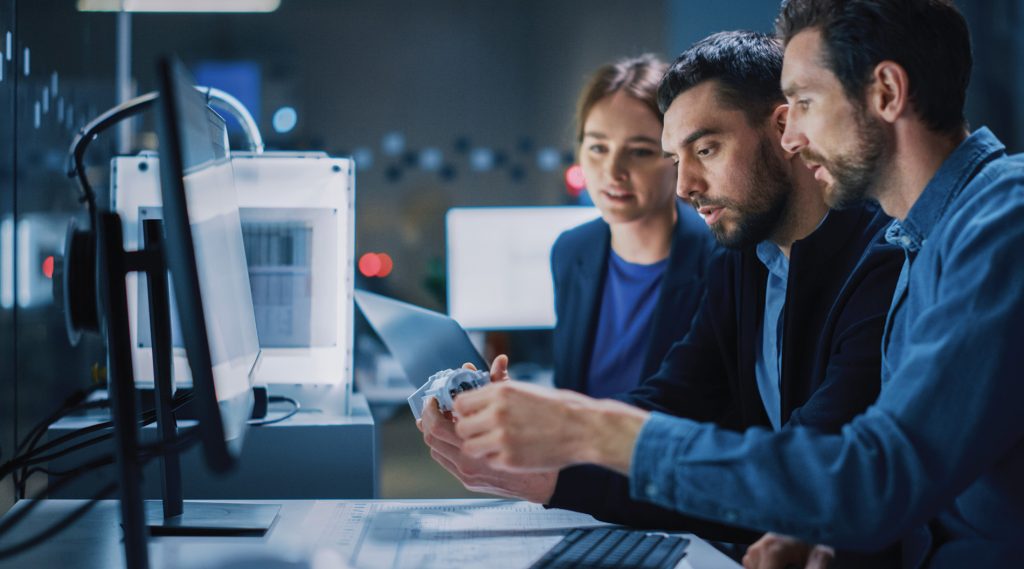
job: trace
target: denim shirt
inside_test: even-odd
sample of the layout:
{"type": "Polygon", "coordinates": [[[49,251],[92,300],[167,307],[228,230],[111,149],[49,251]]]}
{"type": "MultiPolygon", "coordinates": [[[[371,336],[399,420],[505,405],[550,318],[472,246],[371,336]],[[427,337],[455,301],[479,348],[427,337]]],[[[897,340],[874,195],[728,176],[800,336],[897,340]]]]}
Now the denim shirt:
{"type": "Polygon", "coordinates": [[[902,538],[905,567],[1016,566],[1024,561],[1018,542],[1024,534],[1024,348],[1024,155],[1006,156],[1004,146],[984,127],[969,137],[946,159],[902,222],[892,224],[888,237],[904,249],[906,258],[887,321],[883,345],[883,386],[877,402],[835,436],[796,426],[776,433],[758,428],[739,433],[656,413],[646,422],[635,445],[630,482],[632,496],[688,514],[757,530],[775,531],[845,549],[874,551],[902,538]]]}

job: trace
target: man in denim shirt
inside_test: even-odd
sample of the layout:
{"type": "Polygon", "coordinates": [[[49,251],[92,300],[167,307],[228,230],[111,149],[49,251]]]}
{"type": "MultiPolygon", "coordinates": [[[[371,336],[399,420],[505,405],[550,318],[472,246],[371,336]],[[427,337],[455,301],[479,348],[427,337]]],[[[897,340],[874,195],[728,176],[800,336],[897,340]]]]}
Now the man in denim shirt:
{"type": "MultiPolygon", "coordinates": [[[[691,515],[849,549],[874,550],[901,539],[905,567],[1007,567],[1024,565],[1019,541],[1024,532],[1024,386],[1019,361],[1024,344],[1024,156],[1007,156],[1001,143],[984,127],[968,136],[962,111],[971,64],[967,22],[947,0],[792,0],[784,6],[778,27],[787,44],[782,85],[791,106],[782,144],[809,162],[830,204],[839,207],[865,199],[877,200],[895,220],[887,236],[907,255],[883,338],[883,387],[877,403],[834,435],[799,427],[776,433],[756,428],[741,434],[620,404],[505,382],[463,395],[456,403],[464,453],[487,458],[491,466],[512,470],[550,469],[578,463],[597,463],[629,475],[633,496],[691,515]]],[[[750,568],[790,563],[755,545],[746,561],[750,568]]]]}

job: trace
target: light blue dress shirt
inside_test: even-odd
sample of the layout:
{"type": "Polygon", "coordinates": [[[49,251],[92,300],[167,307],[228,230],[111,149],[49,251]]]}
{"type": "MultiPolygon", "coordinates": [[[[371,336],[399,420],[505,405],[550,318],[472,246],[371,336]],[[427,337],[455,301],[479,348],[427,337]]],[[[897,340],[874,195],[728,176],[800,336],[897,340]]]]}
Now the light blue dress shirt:
{"type": "Polygon", "coordinates": [[[1024,554],[1019,544],[1024,532],[1024,167],[1024,155],[1006,156],[1004,146],[984,127],[970,136],[946,159],[903,221],[893,223],[887,237],[905,250],[907,256],[888,317],[883,345],[882,390],[876,403],[834,435],[798,427],[775,433],[759,427],[740,433],[656,413],[644,424],[634,451],[630,481],[632,496],[688,514],[758,530],[771,530],[846,549],[876,550],[902,538],[905,567],[1024,567],[1024,554]]]}
{"type": "Polygon", "coordinates": [[[769,241],[763,241],[756,246],[756,255],[768,271],[765,295],[765,304],[762,325],[762,347],[756,352],[755,373],[759,390],[766,412],[775,431],[781,430],[781,359],[783,336],[783,316],[786,299],[789,267],[789,261],[777,245],[769,241]]]}

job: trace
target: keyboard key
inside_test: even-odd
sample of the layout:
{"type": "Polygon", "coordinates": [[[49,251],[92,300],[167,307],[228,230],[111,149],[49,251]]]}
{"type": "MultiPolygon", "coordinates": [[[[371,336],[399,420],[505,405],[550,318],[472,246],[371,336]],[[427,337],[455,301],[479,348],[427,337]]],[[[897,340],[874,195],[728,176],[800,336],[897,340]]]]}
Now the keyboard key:
{"type": "Polygon", "coordinates": [[[681,537],[654,532],[613,528],[593,528],[584,530],[573,530],[533,565],[531,569],[564,569],[581,567],[592,568],[616,568],[672,569],[684,556],[689,540],[681,537]]]}

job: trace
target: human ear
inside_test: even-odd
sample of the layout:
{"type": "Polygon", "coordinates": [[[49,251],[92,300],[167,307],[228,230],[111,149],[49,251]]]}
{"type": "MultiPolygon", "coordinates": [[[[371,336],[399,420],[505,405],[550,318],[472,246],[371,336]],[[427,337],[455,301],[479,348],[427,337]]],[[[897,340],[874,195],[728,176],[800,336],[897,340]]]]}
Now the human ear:
{"type": "Polygon", "coordinates": [[[790,107],[788,104],[781,104],[775,108],[769,120],[770,122],[769,129],[778,146],[784,151],[786,160],[790,160],[798,156],[798,153],[790,152],[782,142],[783,137],[786,129],[790,107]]]}
{"type": "Polygon", "coordinates": [[[867,99],[868,107],[872,110],[883,120],[892,123],[902,116],[908,107],[909,97],[909,78],[907,72],[902,66],[895,62],[886,60],[879,63],[875,68],[873,74],[873,82],[868,88],[867,99]]]}
{"type": "Polygon", "coordinates": [[[788,117],[789,105],[787,104],[781,104],[776,107],[770,118],[771,125],[780,135],[784,133],[788,117]]]}

